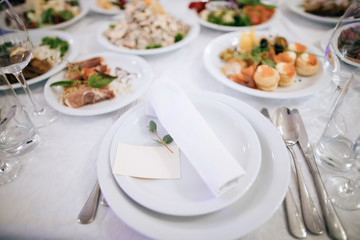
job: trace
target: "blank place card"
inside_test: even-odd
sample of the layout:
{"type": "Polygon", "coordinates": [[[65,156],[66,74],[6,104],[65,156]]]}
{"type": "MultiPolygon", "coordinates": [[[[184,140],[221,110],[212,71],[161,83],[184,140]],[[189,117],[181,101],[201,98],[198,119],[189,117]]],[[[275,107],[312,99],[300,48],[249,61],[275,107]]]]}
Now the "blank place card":
{"type": "Polygon", "coordinates": [[[156,179],[179,179],[181,176],[179,149],[177,146],[169,146],[173,153],[171,153],[164,145],[154,146],[140,146],[121,143],[118,143],[113,169],[114,174],[141,178],[156,179]]]}

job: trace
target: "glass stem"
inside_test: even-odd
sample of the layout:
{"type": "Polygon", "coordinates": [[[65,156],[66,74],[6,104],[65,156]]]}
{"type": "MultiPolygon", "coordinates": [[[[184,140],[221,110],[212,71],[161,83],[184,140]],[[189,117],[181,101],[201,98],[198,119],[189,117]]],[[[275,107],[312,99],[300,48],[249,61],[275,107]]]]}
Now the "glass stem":
{"type": "Polygon", "coordinates": [[[40,115],[45,112],[45,109],[41,106],[38,104],[33,95],[21,71],[20,72],[14,73],[14,75],[17,79],[18,81],[22,86],[25,92],[29,98],[33,106],[34,110],[34,114],[36,115],[40,115]]]}
{"type": "Polygon", "coordinates": [[[350,181],[349,179],[344,185],[342,188],[343,192],[348,195],[348,194],[352,194],[354,190],[354,187],[350,181]]]}

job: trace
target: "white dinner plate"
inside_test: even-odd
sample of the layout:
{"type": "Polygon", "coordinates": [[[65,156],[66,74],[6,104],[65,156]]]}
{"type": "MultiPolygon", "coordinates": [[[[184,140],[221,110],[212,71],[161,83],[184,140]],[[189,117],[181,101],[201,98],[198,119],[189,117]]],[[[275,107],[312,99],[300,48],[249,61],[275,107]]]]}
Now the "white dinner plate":
{"type": "MultiPolygon", "coordinates": [[[[330,80],[325,77],[323,66],[323,58],[317,57],[319,63],[319,70],[317,74],[313,76],[307,77],[297,75],[292,86],[286,87],[277,87],[274,91],[270,92],[263,91],[247,87],[240,84],[236,83],[228,78],[221,72],[221,68],[226,64],[218,55],[227,48],[238,46],[242,32],[232,32],[220,36],[211,41],[206,47],[204,52],[203,59],[206,68],[210,73],[214,77],[220,82],[231,88],[232,88],[240,92],[259,97],[281,99],[286,99],[304,97],[324,88],[329,84],[330,80]]],[[[308,52],[316,54],[323,53],[319,49],[307,43],[300,42],[308,47],[308,52]]],[[[266,36],[276,36],[276,34],[265,31],[256,32],[257,37],[266,36]]],[[[286,38],[289,43],[298,41],[290,35],[288,36],[280,35],[286,38]]]]}
{"type": "Polygon", "coordinates": [[[101,52],[83,56],[75,61],[85,60],[94,57],[103,57],[106,63],[112,71],[109,73],[114,75],[115,68],[119,67],[131,73],[137,73],[138,77],[134,80],[133,79],[131,89],[128,93],[121,95],[118,93],[114,99],[102,101],[94,104],[89,104],[79,108],[71,108],[64,105],[59,101],[63,90],[61,86],[51,87],[49,86],[54,82],[64,80],[66,71],[62,71],[50,78],[45,84],[44,91],[45,98],[50,106],[62,113],[70,115],[81,116],[97,115],[107,113],[121,108],[136,100],[144,94],[150,86],[152,78],[152,70],[150,64],[142,58],[137,56],[125,55],[108,52],[101,52]]]}
{"type": "Polygon", "coordinates": [[[257,178],[253,184],[243,197],[228,207],[210,214],[192,217],[183,217],[160,214],[144,207],[131,200],[119,186],[113,176],[109,161],[110,155],[110,145],[116,130],[121,124],[121,119],[117,120],[107,133],[102,143],[98,156],[97,173],[102,192],[110,206],[117,216],[134,229],[151,238],[158,239],[170,239],[177,240],[190,239],[205,240],[232,239],[237,239],[249,233],[269,220],[281,204],[285,196],[290,180],[290,159],[285,145],[280,135],[270,122],[256,110],[248,105],[232,97],[214,93],[205,93],[200,96],[205,96],[223,103],[238,111],[252,126],[255,130],[259,138],[261,146],[262,158],[261,167],[257,178]]]}
{"type": "Polygon", "coordinates": [[[321,16],[305,12],[303,5],[303,0],[290,0],[285,2],[287,3],[289,8],[294,12],[310,20],[312,20],[323,23],[327,23],[336,24],[340,19],[340,17],[331,17],[321,16]]]}
{"type": "MultiPolygon", "coordinates": [[[[204,214],[216,211],[225,207],[231,204],[240,198],[250,187],[253,183],[258,173],[261,163],[261,147],[257,136],[251,125],[237,112],[224,104],[206,97],[190,97],[197,109],[204,118],[219,139],[239,163],[245,171],[245,175],[241,177],[236,187],[227,192],[218,198],[214,197],[191,163],[185,156],[182,151],[180,155],[181,169],[181,178],[174,180],[162,180],[133,178],[128,176],[113,175],[122,189],[134,200],[144,206],[155,211],[170,215],[185,216],[191,216],[204,214]]],[[[151,146],[156,144],[153,140],[153,135],[146,127],[151,119],[160,124],[158,120],[153,117],[146,115],[146,102],[132,109],[122,116],[122,121],[116,132],[111,144],[110,159],[111,165],[114,165],[118,142],[143,146],[151,146]]]]}
{"type": "Polygon", "coordinates": [[[358,63],[349,59],[350,58],[343,57],[341,51],[338,47],[338,39],[341,32],[347,29],[352,27],[359,28],[360,23],[359,22],[355,22],[347,25],[345,25],[338,29],[334,32],[334,36],[332,39],[332,44],[334,47],[335,52],[339,58],[341,60],[348,64],[359,68],[360,67],[360,63],[358,63]]]}
{"type": "MultiPolygon", "coordinates": [[[[88,12],[90,8],[89,9],[89,4],[87,0],[80,0],[80,12],[78,15],[71,19],[67,21],[57,24],[51,25],[47,25],[40,28],[28,29],[29,32],[42,30],[47,29],[45,30],[54,29],[60,29],[65,28],[73,24],[78,21],[85,16],[88,12]]],[[[1,14],[0,19],[0,26],[6,26],[5,21],[5,15],[3,14],[1,14]]],[[[21,6],[17,6],[16,9],[19,9],[23,6],[19,5],[21,6]]],[[[10,27],[7,29],[11,29],[10,27]]]]}
{"type": "MultiPolygon", "coordinates": [[[[70,33],[56,30],[40,30],[38,31],[29,33],[32,41],[33,45],[36,46],[40,45],[42,38],[47,37],[58,37],[62,39],[62,40],[66,40],[69,44],[69,48],[65,55],[64,54],[63,61],[58,65],[54,66],[47,72],[37,77],[27,80],[28,85],[34,84],[41,81],[46,79],[60,71],[65,67],[67,63],[73,61],[77,55],[79,50],[79,46],[70,33]]],[[[18,88],[22,87],[20,83],[15,83],[11,85],[14,88],[18,88]]],[[[0,91],[7,88],[4,86],[0,86],[0,91]]]]}
{"type": "Polygon", "coordinates": [[[110,15],[120,14],[123,11],[120,9],[105,9],[101,7],[97,4],[97,0],[91,0],[91,10],[95,12],[103,14],[110,15]]]}
{"type": "Polygon", "coordinates": [[[215,30],[224,31],[241,31],[254,29],[257,30],[269,28],[275,21],[277,17],[278,13],[278,10],[275,10],[275,12],[271,18],[268,21],[261,24],[256,25],[252,26],[226,26],[212,23],[202,19],[197,13],[196,15],[201,25],[215,30]]]}
{"type": "Polygon", "coordinates": [[[146,55],[150,55],[166,53],[172,51],[182,48],[190,43],[198,36],[200,31],[200,27],[198,21],[190,13],[185,15],[189,16],[186,18],[181,18],[183,12],[174,12],[176,13],[169,12],[171,15],[187,24],[191,27],[185,38],[178,42],[168,46],[159,48],[151,49],[130,49],[124,48],[117,46],[112,43],[105,37],[103,33],[109,28],[109,25],[116,22],[116,20],[108,21],[102,23],[99,27],[97,33],[97,39],[100,44],[110,50],[115,51],[121,53],[129,54],[146,55]]]}

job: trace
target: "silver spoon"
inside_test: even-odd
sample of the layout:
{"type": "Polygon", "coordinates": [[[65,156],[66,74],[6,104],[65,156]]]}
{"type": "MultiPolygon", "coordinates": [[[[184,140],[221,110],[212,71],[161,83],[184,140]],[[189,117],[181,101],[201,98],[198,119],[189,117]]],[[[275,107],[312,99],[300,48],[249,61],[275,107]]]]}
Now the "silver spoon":
{"type": "Polygon", "coordinates": [[[299,137],[299,128],[294,117],[289,109],[285,107],[281,107],[276,110],[274,120],[274,124],[278,129],[293,158],[297,176],[300,195],[301,205],[303,213],[305,224],[309,231],[313,232],[312,233],[320,235],[324,232],[324,224],[310,196],[308,191],[299,165],[295,154],[293,148],[294,145],[298,144],[301,149],[298,141],[299,137]]]}
{"type": "MultiPolygon", "coordinates": [[[[303,219],[297,207],[292,193],[289,187],[285,197],[286,216],[290,233],[295,237],[300,239],[305,238],[306,238],[307,234],[304,224],[303,219]]],[[[261,112],[271,123],[272,121],[267,108],[263,108],[262,110],[261,108],[261,112]]]]}

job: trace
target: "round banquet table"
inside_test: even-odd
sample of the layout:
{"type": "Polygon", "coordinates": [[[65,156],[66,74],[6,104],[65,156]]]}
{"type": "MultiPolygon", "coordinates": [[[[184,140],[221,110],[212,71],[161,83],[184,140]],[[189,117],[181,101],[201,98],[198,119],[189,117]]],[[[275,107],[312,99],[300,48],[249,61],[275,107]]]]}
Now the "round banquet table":
{"type": "MultiPolygon", "coordinates": [[[[118,117],[119,111],[97,116],[82,117],[63,115],[55,122],[39,130],[42,142],[35,150],[19,157],[23,166],[22,171],[16,180],[0,187],[0,238],[5,239],[149,239],[144,235],[124,222],[108,207],[99,205],[96,218],[91,224],[82,225],[77,222],[77,216],[88,197],[97,178],[96,163],[100,145],[107,131],[118,117]]],[[[203,52],[208,42],[225,33],[223,32],[202,27],[199,36],[184,48],[163,54],[143,57],[153,68],[153,81],[165,76],[170,81],[175,81],[187,91],[208,91],[220,93],[234,97],[260,111],[265,106],[273,113],[277,107],[284,106],[291,108],[298,108],[306,125],[311,142],[314,146],[325,124],[323,117],[334,88],[333,84],[309,96],[292,99],[269,99],[252,96],[234,90],[218,82],[206,69],[203,62],[203,52]]],[[[296,14],[291,11],[284,0],[278,0],[280,14],[270,27],[280,34],[291,35],[300,41],[304,39],[320,49],[320,42],[334,25],[312,21],[296,14]]],[[[110,16],[90,11],[87,15],[79,21],[63,30],[71,33],[79,44],[79,56],[107,50],[96,41],[96,21],[112,18],[110,16]]],[[[282,203],[272,217],[258,228],[239,239],[291,239],[285,220],[284,208],[282,203]]],[[[360,211],[345,211],[337,208],[338,213],[348,233],[349,239],[360,239],[360,211]]],[[[177,0],[163,0],[165,9],[187,9],[187,1],[177,0]]],[[[311,194],[320,210],[311,178],[305,163],[300,161],[311,194]]],[[[30,86],[37,98],[41,98],[46,80],[30,86]]],[[[321,166],[320,171],[324,180],[329,176],[337,173],[321,166]]],[[[330,239],[326,233],[320,236],[308,234],[307,239],[330,239]]],[[[20,88],[16,91],[22,101],[27,99],[20,88]]],[[[293,192],[298,200],[297,188],[291,184],[293,192]]],[[[138,102],[144,101],[143,96],[138,102]]]]}

